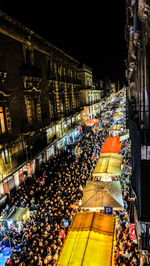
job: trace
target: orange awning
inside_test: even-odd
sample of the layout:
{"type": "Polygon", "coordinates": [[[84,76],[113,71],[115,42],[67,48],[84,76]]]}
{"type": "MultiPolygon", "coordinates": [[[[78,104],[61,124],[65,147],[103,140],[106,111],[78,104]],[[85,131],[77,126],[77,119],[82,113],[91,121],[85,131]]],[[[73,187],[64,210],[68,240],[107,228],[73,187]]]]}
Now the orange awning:
{"type": "Polygon", "coordinates": [[[90,125],[95,124],[100,121],[98,120],[100,119],[96,119],[92,118],[94,119],[90,119],[85,122],[85,123],[87,126],[90,125]]]}
{"type": "Polygon", "coordinates": [[[58,261],[57,266],[97,266],[102,265],[109,266],[113,265],[113,249],[115,242],[115,220],[114,216],[98,213],[91,212],[89,213],[87,212],[77,213],[77,214],[73,223],[68,233],[66,238],[58,261]]]}
{"type": "Polygon", "coordinates": [[[101,153],[120,153],[121,149],[121,146],[122,142],[120,142],[120,137],[118,136],[114,136],[116,137],[107,137],[101,149],[101,153]]]}

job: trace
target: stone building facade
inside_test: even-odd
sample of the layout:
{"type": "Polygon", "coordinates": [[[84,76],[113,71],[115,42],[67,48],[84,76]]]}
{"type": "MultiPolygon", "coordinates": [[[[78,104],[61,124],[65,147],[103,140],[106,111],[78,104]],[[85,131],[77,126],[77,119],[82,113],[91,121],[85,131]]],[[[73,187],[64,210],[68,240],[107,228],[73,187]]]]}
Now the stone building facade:
{"type": "Polygon", "coordinates": [[[70,129],[80,122],[80,82],[78,76],[78,70],[80,63],[76,60],[59,49],[14,19],[11,18],[4,13],[0,11],[0,179],[2,179],[26,159],[28,159],[38,152],[54,139],[63,137],[70,129]]]}
{"type": "Polygon", "coordinates": [[[103,85],[101,86],[102,80],[100,83],[100,80],[96,82],[94,82],[93,77],[93,73],[92,69],[88,66],[84,64],[83,64],[82,68],[79,69],[79,77],[81,85],[80,90],[80,99],[81,105],[84,108],[81,114],[82,116],[82,121],[95,117],[96,114],[100,112],[101,102],[101,100],[104,94],[104,89],[103,85]]]}
{"type": "Polygon", "coordinates": [[[139,116],[140,122],[144,123],[144,128],[149,128],[150,124],[150,95],[149,91],[150,83],[150,62],[149,64],[150,58],[150,0],[141,0],[137,1],[133,0],[127,0],[126,11],[127,17],[126,34],[126,38],[128,50],[127,68],[127,72],[129,87],[130,88],[129,93],[129,97],[135,100],[136,102],[137,111],[139,111],[139,116]]]}
{"type": "Polygon", "coordinates": [[[130,206],[131,216],[132,222],[135,222],[136,226],[136,230],[139,248],[142,251],[146,253],[147,263],[149,265],[150,257],[150,214],[148,202],[149,194],[149,187],[150,185],[148,171],[150,163],[150,158],[149,154],[150,146],[150,0],[126,0],[126,15],[127,21],[125,29],[125,33],[128,51],[127,65],[127,76],[129,88],[128,91],[129,103],[128,114],[130,130],[132,158],[132,181],[131,198],[132,198],[130,206]]]}

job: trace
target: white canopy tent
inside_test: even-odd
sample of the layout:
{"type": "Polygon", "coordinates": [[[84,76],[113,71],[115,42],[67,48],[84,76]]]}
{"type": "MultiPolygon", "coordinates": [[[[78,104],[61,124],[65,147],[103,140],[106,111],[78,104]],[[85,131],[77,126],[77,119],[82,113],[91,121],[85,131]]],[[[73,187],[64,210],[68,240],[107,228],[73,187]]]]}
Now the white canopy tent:
{"type": "Polygon", "coordinates": [[[98,181],[88,181],[85,188],[83,192],[83,196],[82,200],[81,209],[88,209],[92,211],[101,210],[108,206],[109,207],[113,207],[113,210],[122,210],[124,209],[124,205],[122,197],[121,185],[120,181],[112,181],[108,182],[98,181]]]}

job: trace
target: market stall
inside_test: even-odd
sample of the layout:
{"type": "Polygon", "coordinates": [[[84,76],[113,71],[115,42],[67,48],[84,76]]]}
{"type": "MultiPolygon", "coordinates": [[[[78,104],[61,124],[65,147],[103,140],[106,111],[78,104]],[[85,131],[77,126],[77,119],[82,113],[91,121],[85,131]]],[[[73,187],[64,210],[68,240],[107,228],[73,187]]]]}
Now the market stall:
{"type": "Polygon", "coordinates": [[[93,174],[93,179],[98,178],[99,180],[99,178],[103,181],[109,181],[113,180],[113,177],[118,177],[119,180],[121,173],[122,156],[121,154],[107,153],[103,153],[105,154],[101,154],[98,160],[95,168],[93,174]]]}
{"type": "Polygon", "coordinates": [[[113,119],[118,120],[123,118],[123,113],[121,112],[115,112],[113,118],[113,119]]]}
{"type": "Polygon", "coordinates": [[[120,181],[113,181],[109,182],[97,181],[96,182],[92,181],[88,181],[85,188],[83,192],[83,196],[82,200],[81,209],[86,210],[88,209],[90,211],[97,211],[104,210],[104,207],[107,206],[112,207],[114,211],[115,210],[123,210],[124,208],[124,206],[122,196],[121,185],[120,181]]]}
{"type": "Polygon", "coordinates": [[[6,223],[7,221],[8,227],[9,229],[13,228],[17,230],[18,231],[20,231],[22,227],[23,221],[27,220],[30,216],[30,213],[29,208],[25,207],[26,208],[20,207],[13,207],[11,211],[9,213],[5,218],[6,223]]]}
{"type": "Polygon", "coordinates": [[[126,110],[124,108],[120,107],[119,107],[114,111],[117,112],[124,112],[126,110]]]}
{"type": "Polygon", "coordinates": [[[122,142],[120,142],[120,140],[119,136],[116,136],[112,137],[107,137],[105,140],[104,144],[103,144],[101,149],[101,153],[120,153],[121,149],[121,146],[122,142]]]}
{"type": "Polygon", "coordinates": [[[115,124],[117,125],[111,125],[109,131],[109,136],[120,136],[118,135],[122,134],[123,127],[122,123],[121,125],[115,124]]]}
{"type": "Polygon", "coordinates": [[[121,136],[120,137],[120,141],[128,140],[129,138],[129,133],[126,134],[121,136]]]}
{"type": "Polygon", "coordinates": [[[103,129],[102,125],[98,125],[100,124],[96,125],[95,125],[92,130],[93,130],[94,133],[97,134],[97,132],[104,130],[103,129]]]}
{"type": "Polygon", "coordinates": [[[99,122],[99,119],[92,118],[94,119],[90,119],[86,121],[85,120],[85,125],[89,126],[93,126],[95,124],[99,122]]]}
{"type": "Polygon", "coordinates": [[[99,213],[89,212],[91,213],[85,212],[77,213],[77,214],[73,223],[68,233],[67,237],[65,241],[58,261],[57,266],[81,265],[88,266],[86,265],[93,266],[91,265],[99,266],[102,262],[104,266],[113,265],[113,250],[115,239],[115,220],[114,216],[99,213]]]}

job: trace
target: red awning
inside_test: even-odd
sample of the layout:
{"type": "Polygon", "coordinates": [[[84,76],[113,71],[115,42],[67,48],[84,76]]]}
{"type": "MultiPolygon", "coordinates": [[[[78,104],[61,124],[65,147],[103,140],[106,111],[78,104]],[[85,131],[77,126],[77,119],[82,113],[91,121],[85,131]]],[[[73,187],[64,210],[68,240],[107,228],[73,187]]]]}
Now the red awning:
{"type": "Polygon", "coordinates": [[[118,141],[120,140],[120,137],[118,136],[114,136],[116,137],[107,137],[101,149],[101,153],[120,153],[121,150],[121,146],[122,142],[118,141]]]}

